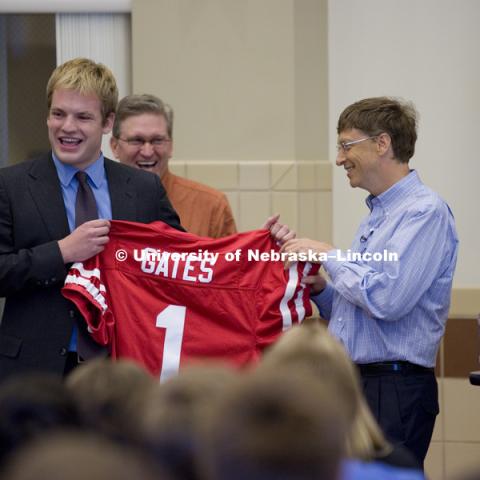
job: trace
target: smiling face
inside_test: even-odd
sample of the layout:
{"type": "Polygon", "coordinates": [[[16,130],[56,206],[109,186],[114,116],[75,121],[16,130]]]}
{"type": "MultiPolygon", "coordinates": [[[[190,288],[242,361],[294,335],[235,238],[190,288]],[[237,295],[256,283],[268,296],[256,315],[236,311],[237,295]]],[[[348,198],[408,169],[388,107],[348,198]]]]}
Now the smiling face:
{"type": "Polygon", "coordinates": [[[376,141],[377,137],[369,138],[367,134],[357,129],[348,129],[340,133],[338,137],[338,145],[363,139],[366,140],[352,144],[344,149],[340,146],[338,152],[336,162],[337,166],[343,166],[347,173],[351,187],[359,187],[366,190],[375,195],[379,194],[378,190],[383,183],[381,176],[381,165],[376,141]]]}
{"type": "Polygon", "coordinates": [[[49,139],[52,149],[59,160],[63,163],[71,165],[82,171],[98,159],[101,149],[102,136],[110,131],[113,123],[113,113],[108,117],[104,124],[102,120],[101,105],[99,98],[94,94],[83,95],[74,90],[58,89],[53,92],[51,104],[47,121],[49,139]]]}
{"type": "Polygon", "coordinates": [[[119,138],[112,137],[111,142],[112,151],[120,162],[137,168],[141,168],[152,172],[162,177],[168,168],[168,162],[172,154],[172,143],[168,134],[167,121],[163,115],[152,113],[142,113],[142,114],[131,116],[122,121],[120,128],[120,133],[119,138]]]}

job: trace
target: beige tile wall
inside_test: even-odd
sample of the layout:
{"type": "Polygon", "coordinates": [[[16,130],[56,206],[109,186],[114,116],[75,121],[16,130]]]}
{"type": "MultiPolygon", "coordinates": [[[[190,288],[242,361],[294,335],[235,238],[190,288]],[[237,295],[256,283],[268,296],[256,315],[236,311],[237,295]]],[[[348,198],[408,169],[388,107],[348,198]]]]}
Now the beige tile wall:
{"type": "Polygon", "coordinates": [[[439,379],[439,393],[441,413],[437,419],[436,426],[425,464],[426,472],[430,480],[444,480],[455,478],[472,469],[480,470],[480,387],[470,385],[467,378],[446,378],[439,379]]]}
{"type": "Polygon", "coordinates": [[[443,480],[460,478],[461,475],[475,468],[480,472],[480,418],[478,414],[480,403],[480,387],[470,385],[467,377],[470,370],[480,370],[477,357],[480,350],[480,340],[475,318],[478,311],[478,303],[479,293],[478,289],[470,289],[468,293],[463,289],[455,289],[452,296],[458,298],[452,302],[447,328],[439,350],[436,371],[439,388],[440,413],[437,419],[425,466],[428,477],[432,480],[443,480]],[[462,318],[458,318],[463,311],[469,313],[462,318]]]}
{"type": "Polygon", "coordinates": [[[170,165],[173,173],[204,183],[225,192],[230,202],[239,231],[259,228],[268,216],[274,213],[280,213],[282,221],[297,231],[298,235],[332,242],[332,233],[331,164],[327,162],[302,161],[298,162],[279,161],[211,162],[189,162],[171,161],[170,165]]]}
{"type": "Polygon", "coordinates": [[[436,440],[432,440],[429,449],[425,463],[425,470],[427,477],[431,480],[444,480],[444,443],[440,441],[436,440]]]}
{"type": "Polygon", "coordinates": [[[461,476],[471,472],[475,471],[477,475],[475,478],[478,478],[478,472],[480,471],[480,442],[473,442],[469,443],[465,442],[445,442],[445,479],[457,479],[461,476]]]}

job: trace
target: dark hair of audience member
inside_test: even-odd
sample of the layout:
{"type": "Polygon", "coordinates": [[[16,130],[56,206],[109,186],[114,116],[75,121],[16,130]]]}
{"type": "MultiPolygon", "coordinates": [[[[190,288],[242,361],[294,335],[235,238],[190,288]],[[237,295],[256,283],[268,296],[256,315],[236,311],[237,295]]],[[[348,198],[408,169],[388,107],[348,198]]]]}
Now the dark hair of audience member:
{"type": "Polygon", "coordinates": [[[327,389],[314,379],[312,373],[305,369],[288,367],[283,369],[263,368],[247,374],[232,385],[210,406],[209,415],[205,415],[202,429],[203,435],[198,460],[204,478],[210,480],[242,480],[246,479],[271,480],[289,480],[338,479],[341,459],[343,455],[346,424],[338,407],[338,393],[327,389]]]}
{"type": "Polygon", "coordinates": [[[79,424],[77,412],[72,397],[60,379],[50,374],[34,373],[16,375],[8,379],[0,385],[0,463],[4,462],[6,458],[20,446],[35,438],[43,436],[46,432],[64,428],[76,428],[79,424]]]}
{"type": "Polygon", "coordinates": [[[94,359],[78,367],[70,373],[66,380],[67,388],[71,391],[82,421],[86,427],[117,441],[131,443],[136,441],[139,417],[143,403],[156,382],[154,378],[139,365],[129,360],[122,360],[112,361],[108,359],[94,359]]]}
{"type": "Polygon", "coordinates": [[[107,479],[124,480],[174,480],[168,476],[161,469],[135,450],[113,442],[97,435],[76,432],[49,435],[30,444],[18,451],[7,465],[2,477],[3,480],[103,480],[107,479]]]}
{"type": "Polygon", "coordinates": [[[236,380],[236,376],[232,368],[219,364],[207,364],[187,367],[182,370],[179,375],[158,386],[149,398],[144,406],[144,410],[140,424],[143,440],[143,444],[156,460],[175,476],[184,480],[194,480],[199,478],[195,462],[195,457],[198,446],[198,424],[207,405],[221,394],[225,388],[236,380]]]}

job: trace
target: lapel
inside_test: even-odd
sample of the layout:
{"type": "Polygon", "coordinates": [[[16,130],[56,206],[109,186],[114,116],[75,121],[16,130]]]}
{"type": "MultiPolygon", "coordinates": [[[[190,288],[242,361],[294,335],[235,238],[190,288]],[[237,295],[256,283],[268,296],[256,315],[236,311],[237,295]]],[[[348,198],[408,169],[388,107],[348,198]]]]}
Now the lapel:
{"type": "Polygon", "coordinates": [[[33,161],[28,172],[28,187],[34,202],[41,217],[50,236],[53,240],[60,239],[64,237],[70,233],[60,184],[55,166],[51,157],[51,151],[49,153],[33,161]]]}
{"type": "Polygon", "coordinates": [[[136,196],[135,189],[133,185],[133,181],[128,168],[105,157],[105,167],[111,201],[112,215],[112,219],[117,220],[137,221],[138,218],[135,198],[136,196]]]}

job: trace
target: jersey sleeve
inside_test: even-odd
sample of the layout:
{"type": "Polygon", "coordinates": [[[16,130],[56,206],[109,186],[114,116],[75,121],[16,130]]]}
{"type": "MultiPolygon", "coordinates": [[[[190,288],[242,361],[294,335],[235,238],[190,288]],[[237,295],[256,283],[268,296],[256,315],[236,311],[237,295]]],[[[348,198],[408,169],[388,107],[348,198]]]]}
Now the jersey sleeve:
{"type": "Polygon", "coordinates": [[[320,265],[301,262],[296,262],[291,265],[288,270],[284,269],[282,262],[271,262],[264,272],[257,295],[257,309],[259,316],[256,335],[258,348],[262,350],[274,342],[282,332],[301,322],[307,317],[312,315],[312,306],[310,300],[310,287],[304,283],[305,276],[317,274],[320,265]]]}
{"type": "Polygon", "coordinates": [[[96,342],[102,345],[110,347],[112,356],[115,356],[114,347],[112,340],[114,337],[114,325],[113,314],[109,307],[109,301],[107,295],[107,290],[103,282],[102,283],[99,255],[98,255],[86,261],[74,263],[70,269],[65,281],[62,291],[62,295],[74,303],[87,323],[88,330],[96,342]]]}

